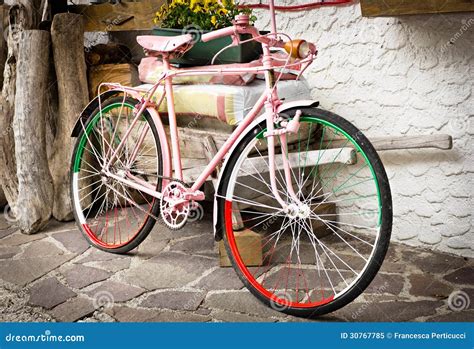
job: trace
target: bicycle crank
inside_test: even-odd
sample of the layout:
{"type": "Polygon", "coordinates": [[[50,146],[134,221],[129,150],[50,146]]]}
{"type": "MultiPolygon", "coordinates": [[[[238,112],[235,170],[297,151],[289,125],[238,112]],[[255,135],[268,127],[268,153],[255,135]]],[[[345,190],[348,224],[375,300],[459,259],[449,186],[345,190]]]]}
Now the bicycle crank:
{"type": "Polygon", "coordinates": [[[185,184],[180,181],[171,181],[165,188],[163,191],[160,204],[160,211],[162,220],[170,229],[177,230],[182,228],[188,221],[192,222],[202,218],[203,216],[203,209],[201,205],[190,198],[198,198],[198,200],[204,200],[204,194],[199,191],[195,193],[189,191],[185,184]]]}

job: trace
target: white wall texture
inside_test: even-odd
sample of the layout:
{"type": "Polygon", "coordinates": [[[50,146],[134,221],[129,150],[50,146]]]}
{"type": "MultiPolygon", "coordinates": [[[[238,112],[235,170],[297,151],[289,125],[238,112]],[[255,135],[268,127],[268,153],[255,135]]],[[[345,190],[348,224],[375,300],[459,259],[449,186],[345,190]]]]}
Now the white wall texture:
{"type": "MultiPolygon", "coordinates": [[[[391,182],[394,212],[393,240],[470,257],[474,257],[473,190],[474,156],[473,152],[474,118],[473,77],[474,49],[474,13],[406,16],[386,18],[362,18],[359,4],[342,7],[327,7],[301,13],[278,13],[278,29],[295,38],[304,38],[316,43],[319,49],[319,57],[306,75],[314,98],[320,101],[323,108],[341,115],[351,121],[368,136],[422,135],[441,133],[452,134],[455,148],[451,151],[423,150],[380,152],[391,182]]],[[[258,10],[259,21],[255,24],[261,29],[270,27],[268,12],[258,10]]]]}

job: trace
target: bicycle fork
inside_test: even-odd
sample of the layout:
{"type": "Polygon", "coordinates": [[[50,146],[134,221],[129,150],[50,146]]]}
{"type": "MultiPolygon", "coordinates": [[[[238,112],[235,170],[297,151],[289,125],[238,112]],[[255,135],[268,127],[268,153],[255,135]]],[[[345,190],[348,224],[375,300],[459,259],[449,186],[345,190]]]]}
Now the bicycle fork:
{"type": "Polygon", "coordinates": [[[269,166],[269,173],[272,192],[284,211],[288,213],[291,211],[300,210],[303,205],[294,190],[292,180],[291,165],[288,157],[287,134],[294,134],[299,132],[301,111],[297,110],[295,117],[291,120],[282,122],[281,124],[282,128],[275,129],[274,123],[275,113],[273,103],[268,101],[265,103],[265,107],[267,126],[267,131],[263,134],[267,139],[268,144],[269,166]],[[276,178],[276,168],[275,139],[278,135],[280,139],[281,149],[281,156],[284,172],[286,184],[289,196],[293,200],[293,204],[288,204],[281,196],[277,187],[276,178]]]}

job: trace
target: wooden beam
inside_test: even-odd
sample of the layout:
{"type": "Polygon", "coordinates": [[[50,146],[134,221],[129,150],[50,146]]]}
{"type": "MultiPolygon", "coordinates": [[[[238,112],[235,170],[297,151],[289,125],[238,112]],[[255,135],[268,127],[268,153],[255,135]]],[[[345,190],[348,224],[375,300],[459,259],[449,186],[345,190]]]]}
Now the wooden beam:
{"type": "Polygon", "coordinates": [[[70,6],[70,11],[76,13],[84,15],[85,32],[103,31],[107,32],[116,31],[147,30],[151,30],[155,26],[153,21],[155,14],[167,0],[143,0],[139,2],[123,2],[119,4],[114,4],[106,3],[98,5],[82,5],[70,6]]]}
{"type": "MultiPolygon", "coordinates": [[[[299,163],[307,167],[327,164],[335,162],[337,163],[352,164],[356,163],[356,151],[352,148],[335,148],[320,151],[318,150],[308,151],[310,152],[292,153],[288,154],[289,162],[294,165],[299,163]]],[[[244,163],[243,170],[249,173],[265,173],[269,171],[267,164],[269,163],[268,155],[263,157],[256,157],[251,160],[246,160],[244,163]]],[[[276,169],[281,170],[284,168],[282,155],[280,154],[275,156],[276,169]]]]}
{"type": "MultiPolygon", "coordinates": [[[[402,136],[385,136],[373,137],[369,136],[368,138],[377,151],[397,150],[410,149],[420,149],[431,148],[443,150],[449,150],[453,148],[453,143],[452,136],[445,134],[436,134],[432,135],[424,135],[402,136]]],[[[349,148],[350,146],[345,144],[347,143],[346,139],[336,139],[331,141],[331,146],[342,146],[344,145],[349,148]]],[[[328,142],[323,142],[322,148],[324,149],[328,142]]]]}
{"type": "MultiPolygon", "coordinates": [[[[297,164],[299,160],[301,164],[306,164],[306,167],[315,166],[316,164],[321,165],[332,163],[344,163],[350,165],[355,164],[357,160],[355,148],[336,148],[323,151],[319,157],[320,151],[317,150],[308,152],[307,154],[291,153],[289,155],[289,161],[293,164],[297,164]]],[[[267,165],[268,161],[268,156],[258,157],[245,161],[243,169],[248,173],[252,174],[259,173],[267,173],[269,170],[267,165]]],[[[194,182],[203,171],[205,167],[204,165],[191,168],[183,169],[183,177],[186,182],[194,182]]],[[[276,170],[283,170],[283,163],[281,154],[276,154],[276,170]]]]}
{"type": "Polygon", "coordinates": [[[360,0],[361,5],[362,15],[366,17],[385,16],[391,16],[417,14],[428,14],[454,12],[467,12],[474,11],[474,0],[431,0],[417,1],[395,0],[360,0]]]}
{"type": "Polygon", "coordinates": [[[451,150],[453,146],[452,136],[445,134],[438,134],[436,135],[403,136],[397,137],[373,137],[369,138],[376,150],[381,151],[392,150],[411,149],[434,148],[444,150],[451,150]]]}

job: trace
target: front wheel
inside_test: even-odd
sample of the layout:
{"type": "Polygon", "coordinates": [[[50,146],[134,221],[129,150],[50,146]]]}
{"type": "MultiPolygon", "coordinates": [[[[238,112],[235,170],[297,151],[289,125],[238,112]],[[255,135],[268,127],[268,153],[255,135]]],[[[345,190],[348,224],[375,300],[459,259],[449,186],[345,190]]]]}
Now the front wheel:
{"type": "MultiPolygon", "coordinates": [[[[247,287],[258,299],[275,309],[293,315],[310,318],[337,310],[350,302],[363,292],[375,276],[383,261],[389,244],[392,224],[392,206],[389,184],[383,165],[374,148],[359,130],[343,118],[317,108],[302,109],[301,126],[298,133],[287,137],[287,154],[281,154],[280,145],[276,145],[276,180],[278,192],[289,208],[283,209],[275,197],[270,182],[267,138],[263,136],[266,126],[265,121],[257,126],[240,142],[230,158],[222,178],[223,185],[220,192],[219,211],[227,252],[237,273],[247,287]],[[282,156],[287,158],[290,164],[292,185],[297,196],[296,200],[289,192],[282,165],[282,156]],[[237,231],[235,221],[243,222],[237,231]]],[[[291,118],[295,110],[287,114],[291,118]]]]}

